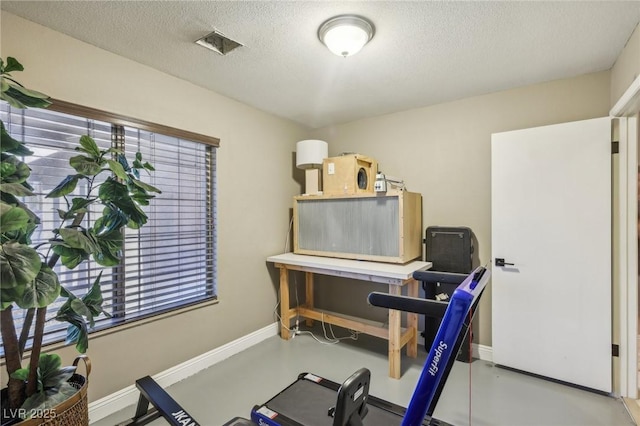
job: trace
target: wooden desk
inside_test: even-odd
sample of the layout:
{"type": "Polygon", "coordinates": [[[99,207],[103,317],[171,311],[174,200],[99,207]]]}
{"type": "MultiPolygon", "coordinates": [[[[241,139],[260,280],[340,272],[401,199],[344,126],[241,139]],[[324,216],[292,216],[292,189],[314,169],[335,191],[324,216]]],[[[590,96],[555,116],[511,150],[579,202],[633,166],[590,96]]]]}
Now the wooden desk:
{"type": "Polygon", "coordinates": [[[403,265],[342,259],[287,253],[269,257],[267,261],[273,263],[280,271],[280,324],[281,338],[288,340],[291,336],[289,329],[292,318],[298,316],[306,318],[308,322],[317,320],[389,340],[389,376],[393,378],[401,378],[401,350],[406,344],[408,357],[417,357],[417,340],[418,314],[407,313],[407,329],[401,329],[401,311],[389,310],[388,328],[375,325],[356,318],[323,312],[314,307],[313,292],[313,275],[318,274],[388,284],[390,294],[401,295],[403,286],[407,286],[407,296],[419,297],[418,283],[412,276],[414,271],[431,266],[431,262],[414,261],[403,265]],[[296,307],[290,307],[289,294],[289,271],[305,271],[306,302],[296,307]]]}

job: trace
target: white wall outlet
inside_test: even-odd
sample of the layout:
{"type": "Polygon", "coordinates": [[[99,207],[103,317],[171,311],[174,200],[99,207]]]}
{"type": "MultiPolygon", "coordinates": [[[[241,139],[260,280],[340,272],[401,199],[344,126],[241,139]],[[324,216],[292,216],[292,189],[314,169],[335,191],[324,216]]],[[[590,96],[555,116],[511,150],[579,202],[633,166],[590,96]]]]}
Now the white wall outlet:
{"type": "Polygon", "coordinates": [[[335,163],[330,162],[328,165],[327,171],[329,175],[334,175],[335,173],[335,163]]]}

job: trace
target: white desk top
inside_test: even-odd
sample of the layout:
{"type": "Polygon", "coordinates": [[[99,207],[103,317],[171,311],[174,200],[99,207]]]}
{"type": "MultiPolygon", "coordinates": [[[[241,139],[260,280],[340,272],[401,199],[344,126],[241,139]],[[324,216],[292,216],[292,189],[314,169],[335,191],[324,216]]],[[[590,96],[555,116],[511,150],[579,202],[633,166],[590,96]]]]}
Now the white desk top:
{"type": "Polygon", "coordinates": [[[268,262],[304,267],[359,274],[367,274],[379,277],[407,280],[411,278],[414,271],[424,268],[431,268],[432,262],[414,261],[404,264],[396,264],[325,257],[306,255],[300,255],[289,252],[283,254],[267,257],[268,262]]]}

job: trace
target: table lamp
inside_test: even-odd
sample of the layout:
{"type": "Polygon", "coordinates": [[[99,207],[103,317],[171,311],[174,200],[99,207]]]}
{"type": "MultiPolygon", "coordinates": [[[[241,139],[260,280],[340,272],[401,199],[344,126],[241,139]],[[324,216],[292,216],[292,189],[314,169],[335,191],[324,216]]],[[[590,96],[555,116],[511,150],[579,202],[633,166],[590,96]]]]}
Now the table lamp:
{"type": "Polygon", "coordinates": [[[321,140],[303,140],[296,143],[296,167],[305,170],[305,190],[304,195],[315,195],[320,193],[321,183],[321,176],[320,169],[322,168],[323,160],[328,157],[328,143],[321,140]]]}

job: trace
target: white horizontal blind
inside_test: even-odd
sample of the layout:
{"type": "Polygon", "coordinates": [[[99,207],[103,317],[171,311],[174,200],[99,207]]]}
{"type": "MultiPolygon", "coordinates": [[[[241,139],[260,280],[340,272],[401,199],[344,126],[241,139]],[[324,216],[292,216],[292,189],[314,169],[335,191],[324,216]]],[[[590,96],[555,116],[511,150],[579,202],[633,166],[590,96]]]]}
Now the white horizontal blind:
{"type": "MultiPolygon", "coordinates": [[[[139,230],[126,229],[124,251],[120,267],[105,268],[90,260],[70,271],[59,262],[55,269],[63,286],[81,298],[102,270],[101,283],[105,309],[113,318],[99,317],[94,331],[217,297],[216,296],[215,245],[215,147],[146,132],[49,110],[36,109],[20,110],[0,102],[0,117],[12,137],[25,142],[34,155],[22,158],[32,168],[29,183],[34,187],[36,195],[24,200],[41,219],[41,225],[32,237],[34,245],[45,242],[54,235],[49,231],[61,224],[57,209],[67,210],[64,198],[44,198],[66,175],[76,173],[68,164],[69,157],[80,154],[74,150],[81,135],[90,134],[102,150],[123,141],[126,154],[131,162],[138,150],[157,170],[149,174],[142,170],[140,179],[158,188],[163,192],[142,208],[149,217],[147,224],[139,230]]],[[[65,339],[67,324],[48,320],[45,332],[45,343],[65,339]]],[[[88,185],[82,179],[73,194],[67,197],[86,195],[88,185]]],[[[14,307],[14,316],[19,334],[25,313],[14,307]]],[[[47,318],[52,318],[63,303],[62,298],[48,308],[47,318]]],[[[87,226],[98,216],[91,210],[82,226],[87,226]]],[[[104,172],[94,183],[94,188],[108,176],[104,172]]],[[[45,256],[50,246],[42,245],[39,250],[45,256]]]]}
{"type": "Polygon", "coordinates": [[[115,307],[113,313],[116,317],[163,310],[179,305],[200,301],[204,297],[212,297],[215,292],[213,276],[212,200],[209,182],[211,173],[210,163],[214,148],[210,146],[125,127],[125,152],[129,158],[134,158],[137,151],[141,152],[143,160],[151,162],[157,170],[149,176],[140,175],[142,179],[163,191],[144,209],[149,218],[147,225],[137,230],[125,229],[124,282],[124,302],[115,307]]]}

